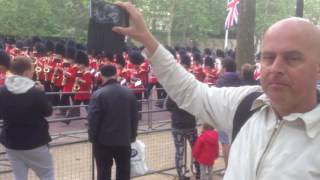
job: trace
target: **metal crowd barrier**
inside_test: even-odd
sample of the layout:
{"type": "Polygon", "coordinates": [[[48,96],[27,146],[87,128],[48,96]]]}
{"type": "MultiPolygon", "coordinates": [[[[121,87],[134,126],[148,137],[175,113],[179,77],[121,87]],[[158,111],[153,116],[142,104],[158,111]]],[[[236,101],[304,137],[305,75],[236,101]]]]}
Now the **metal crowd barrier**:
{"type": "MultiPolygon", "coordinates": [[[[52,115],[48,120],[50,127],[57,126],[62,129],[62,132],[52,132],[50,133],[53,140],[50,144],[50,150],[53,156],[55,168],[55,175],[57,180],[95,180],[96,170],[93,161],[91,144],[88,140],[87,133],[87,128],[85,124],[87,120],[85,109],[88,105],[71,105],[69,106],[53,106],[54,114],[60,109],[66,109],[79,108],[83,110],[78,117],[59,117],[52,115]],[[64,130],[69,128],[74,123],[82,123],[82,129],[73,130],[75,129],[64,130]],[[70,120],[71,124],[68,126],[61,123],[70,120]]],[[[142,118],[139,122],[139,131],[137,139],[142,140],[146,145],[146,162],[150,172],[142,176],[146,176],[154,174],[163,174],[165,175],[176,176],[175,167],[175,162],[174,158],[175,154],[175,149],[171,133],[170,118],[166,108],[166,106],[156,107],[156,103],[160,101],[165,101],[165,99],[157,99],[153,97],[156,90],[162,89],[160,88],[153,88],[153,94],[147,99],[138,100],[142,105],[142,110],[138,113],[142,114],[142,118]]],[[[0,180],[12,180],[12,173],[9,162],[6,158],[5,148],[0,143],[0,180]]],[[[191,167],[191,153],[190,148],[186,146],[184,161],[184,172],[189,173],[193,171],[191,167]]],[[[73,94],[75,93],[48,92],[47,95],[59,94],[60,96],[64,94],[73,94]]],[[[29,180],[37,179],[35,175],[32,171],[29,171],[29,180]]],[[[2,127],[2,121],[0,118],[0,132],[2,127]]],[[[215,172],[223,170],[218,168],[215,172]]],[[[79,92],[83,94],[88,92],[79,92]]]]}
{"type": "MultiPolygon", "coordinates": [[[[65,143],[56,143],[53,141],[50,145],[50,150],[52,154],[54,162],[55,170],[55,176],[57,180],[94,180],[95,175],[96,171],[92,158],[92,152],[91,143],[86,139],[65,143]]],[[[165,130],[161,130],[149,132],[145,132],[139,133],[137,139],[141,140],[145,143],[146,147],[146,163],[149,169],[148,173],[143,176],[159,173],[161,173],[175,168],[174,157],[175,151],[170,128],[165,130]]],[[[7,180],[12,179],[12,175],[9,162],[7,161],[3,147],[0,147],[0,179],[7,180]]],[[[37,179],[35,175],[32,171],[29,171],[29,175],[28,179],[33,180],[37,179]]]]}
{"type": "MultiPolygon", "coordinates": [[[[96,170],[93,163],[91,143],[88,140],[86,128],[78,130],[73,130],[62,132],[53,132],[51,135],[53,140],[50,144],[50,150],[54,159],[55,175],[57,180],[94,180],[96,170]]],[[[139,123],[139,131],[137,139],[142,140],[146,145],[146,163],[150,171],[145,176],[152,174],[163,173],[167,171],[175,169],[175,162],[174,157],[175,153],[175,149],[169,124],[169,119],[164,119],[154,120],[156,113],[167,113],[165,109],[153,109],[154,104],[157,100],[149,98],[148,100],[144,99],[140,101],[144,106],[140,112],[144,116],[139,123]]],[[[12,174],[9,162],[6,158],[5,148],[0,144],[0,180],[12,180],[12,174]]],[[[50,127],[60,122],[71,120],[71,124],[76,121],[86,121],[86,116],[73,117],[69,118],[52,116],[48,119],[50,127]]],[[[72,106],[54,106],[54,113],[57,109],[66,108],[83,108],[87,106],[83,105],[72,106]]],[[[33,171],[29,171],[29,180],[37,179],[33,171]]],[[[2,126],[2,122],[0,119],[0,131],[2,126]]],[[[64,128],[69,126],[59,124],[64,128]]]]}

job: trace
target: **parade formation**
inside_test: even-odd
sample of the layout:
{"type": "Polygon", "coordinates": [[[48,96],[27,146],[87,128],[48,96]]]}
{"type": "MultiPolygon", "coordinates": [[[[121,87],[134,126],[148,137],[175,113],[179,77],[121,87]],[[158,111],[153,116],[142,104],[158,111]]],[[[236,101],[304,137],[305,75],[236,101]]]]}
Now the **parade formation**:
{"type": "MultiPolygon", "coordinates": [[[[148,97],[152,87],[162,88],[158,82],[147,59],[142,54],[140,49],[136,47],[132,48],[121,54],[109,54],[102,52],[92,52],[90,55],[81,44],[77,44],[72,40],[65,42],[54,42],[49,40],[45,40],[35,37],[34,39],[18,40],[7,38],[4,44],[3,53],[8,53],[11,62],[17,57],[21,56],[30,57],[33,61],[34,73],[33,80],[44,85],[45,91],[49,93],[51,102],[55,106],[62,105],[60,106],[70,105],[69,97],[73,105],[88,104],[92,92],[102,85],[101,76],[99,70],[102,66],[111,64],[116,66],[119,83],[132,89],[139,100],[148,97]],[[34,41],[32,46],[25,46],[25,42],[29,42],[34,41]]],[[[177,62],[189,60],[191,65],[188,71],[193,74],[200,81],[212,86],[216,85],[221,69],[219,63],[223,59],[225,55],[223,51],[217,49],[217,54],[208,48],[202,53],[198,48],[182,47],[173,48],[167,47],[177,58],[177,62]]],[[[5,77],[10,72],[2,69],[0,82],[3,86],[5,77]]],[[[61,112],[62,115],[66,115],[66,112],[61,112]]],[[[228,53],[232,56],[232,50],[228,53]]]]}

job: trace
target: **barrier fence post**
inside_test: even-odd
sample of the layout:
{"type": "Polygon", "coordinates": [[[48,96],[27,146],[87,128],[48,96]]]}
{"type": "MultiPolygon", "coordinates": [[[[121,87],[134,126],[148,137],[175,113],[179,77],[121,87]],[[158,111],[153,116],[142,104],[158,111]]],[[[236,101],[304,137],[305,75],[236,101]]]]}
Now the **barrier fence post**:
{"type": "Polygon", "coordinates": [[[91,155],[92,159],[91,157],[92,163],[92,180],[95,180],[95,168],[94,155],[94,148],[92,142],[91,145],[92,149],[91,147],[92,151],[92,157],[91,155]]]}
{"type": "Polygon", "coordinates": [[[187,153],[187,138],[185,138],[184,141],[184,153],[185,151],[184,156],[184,174],[185,176],[188,172],[187,163],[187,156],[188,158],[187,153]]]}
{"type": "Polygon", "coordinates": [[[152,123],[152,112],[150,112],[150,109],[152,109],[152,103],[153,99],[152,96],[150,100],[149,98],[147,102],[148,106],[148,113],[149,111],[148,116],[148,130],[151,130],[153,128],[152,123]]]}

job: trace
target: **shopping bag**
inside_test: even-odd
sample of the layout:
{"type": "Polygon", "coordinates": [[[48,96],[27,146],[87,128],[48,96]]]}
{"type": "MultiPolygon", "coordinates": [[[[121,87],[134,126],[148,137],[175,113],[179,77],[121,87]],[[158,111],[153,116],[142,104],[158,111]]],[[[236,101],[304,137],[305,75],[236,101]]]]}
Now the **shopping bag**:
{"type": "Polygon", "coordinates": [[[145,162],[145,144],[140,140],[136,140],[135,142],[131,143],[131,176],[140,176],[146,174],[148,171],[148,169],[145,162]]]}

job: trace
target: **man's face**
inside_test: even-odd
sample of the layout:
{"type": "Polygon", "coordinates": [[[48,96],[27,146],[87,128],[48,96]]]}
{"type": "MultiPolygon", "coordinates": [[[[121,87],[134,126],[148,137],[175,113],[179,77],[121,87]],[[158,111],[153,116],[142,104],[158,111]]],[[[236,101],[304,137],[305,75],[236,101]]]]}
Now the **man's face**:
{"type": "Polygon", "coordinates": [[[307,105],[314,94],[315,90],[316,79],[319,78],[320,70],[320,58],[317,46],[316,48],[312,38],[312,34],[308,34],[309,30],[302,27],[298,28],[293,28],[282,26],[270,30],[264,37],[262,48],[261,65],[261,84],[264,91],[271,100],[272,103],[279,104],[286,106],[297,106],[305,103],[307,105]]]}

